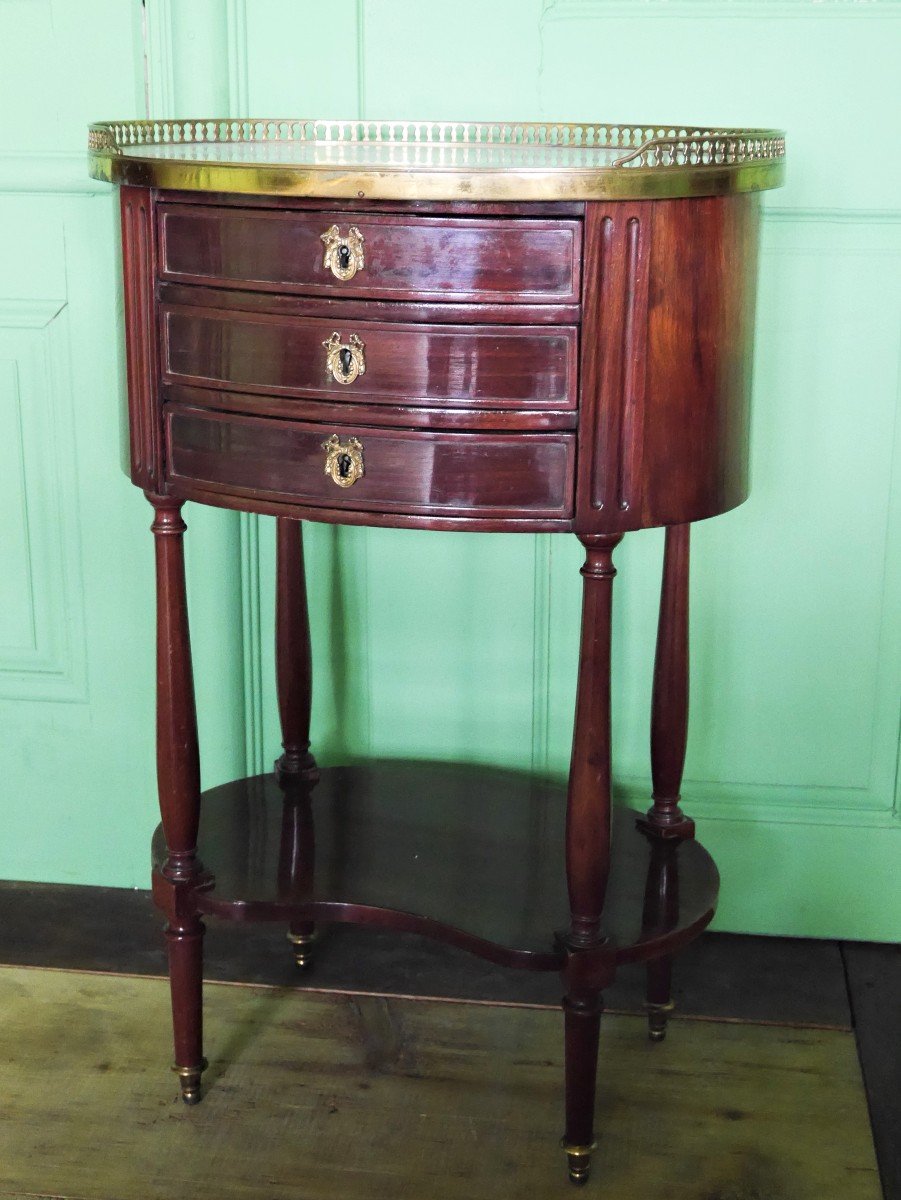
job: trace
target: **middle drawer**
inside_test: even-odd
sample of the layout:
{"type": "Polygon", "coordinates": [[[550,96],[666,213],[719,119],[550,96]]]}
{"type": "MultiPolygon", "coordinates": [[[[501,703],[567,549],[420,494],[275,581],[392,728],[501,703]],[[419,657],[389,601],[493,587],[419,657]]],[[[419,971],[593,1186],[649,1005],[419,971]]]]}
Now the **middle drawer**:
{"type": "Polygon", "coordinates": [[[228,311],[164,304],[161,308],[163,381],[168,382],[352,402],[507,409],[572,410],[577,406],[577,328],[573,326],[519,326],[408,324],[228,311]]]}

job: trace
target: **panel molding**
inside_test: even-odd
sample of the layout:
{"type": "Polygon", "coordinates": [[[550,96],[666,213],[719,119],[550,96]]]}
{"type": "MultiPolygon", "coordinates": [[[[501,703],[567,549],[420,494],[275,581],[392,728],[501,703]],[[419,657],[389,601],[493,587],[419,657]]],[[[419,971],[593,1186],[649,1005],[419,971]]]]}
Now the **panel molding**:
{"type": "MultiPolygon", "coordinates": [[[[682,789],[682,807],[691,816],[699,820],[707,820],[828,826],[855,826],[871,828],[892,828],[901,824],[901,816],[892,803],[877,807],[852,805],[849,797],[860,793],[853,789],[809,789],[775,786],[766,787],[686,780],[682,789]]],[[[640,809],[646,808],[650,801],[650,780],[616,777],[615,790],[618,802],[640,809]]]]}
{"type": "Polygon", "coordinates": [[[51,152],[34,154],[14,152],[2,152],[0,156],[0,192],[15,193],[45,193],[83,195],[102,193],[109,190],[109,184],[90,178],[87,173],[86,154],[56,153],[51,152]]]}
{"type": "Polygon", "coordinates": [[[143,7],[144,37],[145,105],[148,117],[170,119],[182,114],[176,114],[173,30],[171,0],[147,0],[143,7]]]}
{"type": "Polygon", "coordinates": [[[81,572],[75,481],[74,423],[69,379],[72,372],[65,315],[66,302],[55,299],[0,300],[0,356],[14,363],[21,437],[23,504],[28,579],[24,582],[30,603],[31,644],[0,646],[0,699],[81,702],[87,701],[85,630],[85,602],[81,572]]]}
{"type": "Polygon", "coordinates": [[[837,224],[891,225],[901,223],[901,208],[884,209],[880,208],[810,208],[769,205],[764,203],[761,210],[764,222],[776,224],[786,222],[837,224]]]}
{"type": "Polygon", "coordinates": [[[898,18],[901,14],[901,0],[546,0],[541,20],[547,22],[624,18],[649,18],[728,19],[739,18],[768,19],[853,18],[898,18]]]}
{"type": "Polygon", "coordinates": [[[228,81],[229,115],[233,117],[244,117],[250,115],[250,96],[247,33],[247,13],[246,0],[226,0],[226,33],[228,52],[228,81]]]}

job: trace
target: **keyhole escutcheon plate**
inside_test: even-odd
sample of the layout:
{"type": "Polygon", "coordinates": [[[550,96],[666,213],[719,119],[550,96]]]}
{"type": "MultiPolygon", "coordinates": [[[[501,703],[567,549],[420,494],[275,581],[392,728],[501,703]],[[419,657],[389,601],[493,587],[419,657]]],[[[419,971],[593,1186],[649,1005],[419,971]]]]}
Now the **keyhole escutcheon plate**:
{"type": "Polygon", "coordinates": [[[347,343],[342,342],[341,336],[336,330],[322,344],[327,353],[326,364],[327,370],[337,382],[345,385],[353,383],[356,378],[365,374],[365,344],[356,334],[351,334],[347,343]]]}
{"type": "Polygon", "coordinates": [[[335,433],[322,444],[322,448],[327,451],[324,472],[338,486],[346,488],[351,486],[364,475],[363,452],[363,444],[353,436],[343,443],[335,433]]]}
{"type": "Polygon", "coordinates": [[[347,235],[342,236],[338,225],[334,224],[319,237],[325,246],[323,266],[332,272],[335,277],[343,281],[352,279],[365,265],[363,236],[359,228],[353,225],[349,227],[347,235]]]}

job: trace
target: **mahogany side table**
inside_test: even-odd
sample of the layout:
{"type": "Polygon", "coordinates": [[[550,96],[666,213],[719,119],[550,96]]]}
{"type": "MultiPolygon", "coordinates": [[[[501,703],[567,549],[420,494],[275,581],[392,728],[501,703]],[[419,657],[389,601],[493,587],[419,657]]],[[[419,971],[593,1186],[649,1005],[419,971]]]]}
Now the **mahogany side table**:
{"type": "Polygon", "coordinates": [[[679,805],[687,729],[689,523],[727,511],[747,497],[748,415],[760,191],[783,181],[785,143],[779,131],[592,125],[385,123],[215,120],[103,123],[90,128],[91,173],[122,185],[121,200],[132,478],[153,504],[157,565],[157,764],[162,824],[154,840],[153,898],[166,916],[177,1070],[186,1103],[200,1100],[203,917],[285,923],[299,966],[309,964],[316,922],[350,921],[420,932],[510,967],[561,972],[565,994],[565,1149],[571,1180],[586,1182],[591,1159],[601,996],[622,962],[646,962],[649,1037],[665,1036],[673,953],[707,927],[718,899],[718,872],[679,805]],[[582,627],[571,767],[567,789],[502,770],[403,762],[319,769],[309,747],[312,671],[300,520],[425,529],[574,533],[584,546],[582,627]],[[201,794],[180,513],[186,500],[277,517],[277,684],[284,748],[272,774],[241,779],[201,794]],[[652,806],[644,815],[612,809],[610,770],[610,628],[614,549],[627,530],[667,527],[652,706],[652,806]]]}

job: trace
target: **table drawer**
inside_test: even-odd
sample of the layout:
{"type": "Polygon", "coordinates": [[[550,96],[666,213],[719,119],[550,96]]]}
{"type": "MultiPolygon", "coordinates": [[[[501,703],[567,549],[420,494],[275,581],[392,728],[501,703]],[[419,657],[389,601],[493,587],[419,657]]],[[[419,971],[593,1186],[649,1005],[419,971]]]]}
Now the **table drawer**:
{"type": "Polygon", "coordinates": [[[167,474],[176,489],[180,479],[206,489],[238,496],[368,512],[564,519],[572,514],[575,436],[563,433],[458,433],[317,424],[211,412],[168,404],[166,408],[167,474]]]}
{"type": "Polygon", "coordinates": [[[456,406],[493,409],[574,410],[577,405],[577,328],[572,326],[517,326],[406,324],[298,317],[207,309],[187,306],[162,306],[163,381],[262,393],[333,399],[354,403],[456,406]]]}
{"type": "Polygon", "coordinates": [[[160,268],[162,279],[272,291],[414,300],[552,303],[578,303],[580,287],[581,227],[580,221],[521,218],[467,218],[353,214],[346,212],[273,210],[163,203],[159,205],[160,268]]]}

